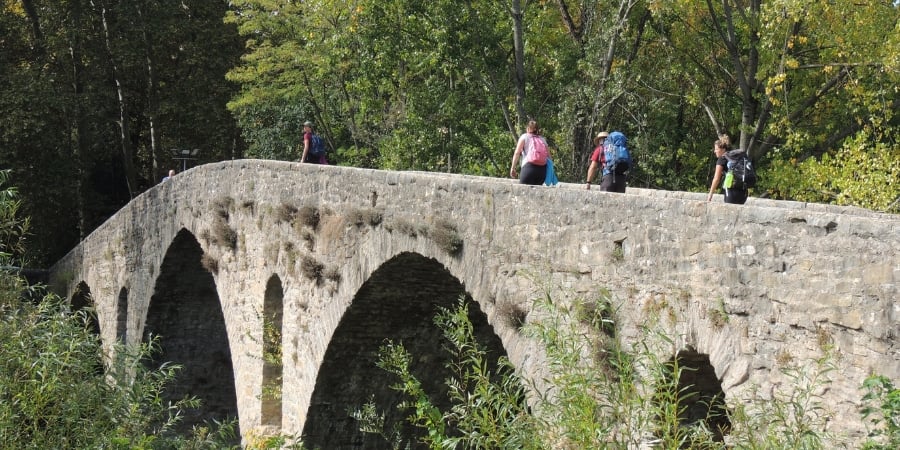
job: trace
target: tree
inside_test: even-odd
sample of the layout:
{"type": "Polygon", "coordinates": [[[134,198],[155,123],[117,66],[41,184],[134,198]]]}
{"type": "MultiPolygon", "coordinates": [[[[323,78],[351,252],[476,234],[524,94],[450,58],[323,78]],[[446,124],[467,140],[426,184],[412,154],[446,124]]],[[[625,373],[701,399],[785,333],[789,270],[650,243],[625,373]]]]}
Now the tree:
{"type": "Polygon", "coordinates": [[[810,2],[799,0],[761,1],[708,0],[704,2],[677,1],[654,4],[653,11],[658,20],[669,25],[664,35],[685,71],[691,75],[690,97],[707,111],[714,133],[739,132],[739,147],[747,149],[755,159],[768,158],[773,150],[783,145],[795,153],[822,154],[842,139],[858,131],[871,113],[889,121],[897,107],[894,103],[895,93],[887,93],[882,75],[886,54],[897,53],[897,46],[872,46],[871,42],[890,42],[898,17],[897,7],[881,1],[845,2],[810,2]],[[865,101],[872,96],[886,100],[885,93],[891,100],[877,104],[865,101]],[[738,108],[727,107],[725,95],[736,100],[738,108]]]}
{"type": "Polygon", "coordinates": [[[242,145],[233,122],[224,105],[235,89],[224,80],[224,72],[235,63],[242,47],[233,27],[220,23],[228,2],[132,2],[79,0],[53,3],[30,1],[4,3],[0,10],[0,38],[5,43],[0,51],[0,82],[5,90],[0,101],[0,165],[12,168],[11,177],[21,190],[24,209],[34,220],[35,245],[29,249],[36,264],[50,264],[134,196],[153,185],[169,167],[170,148],[202,148],[201,157],[208,162],[242,155],[242,145]]]}

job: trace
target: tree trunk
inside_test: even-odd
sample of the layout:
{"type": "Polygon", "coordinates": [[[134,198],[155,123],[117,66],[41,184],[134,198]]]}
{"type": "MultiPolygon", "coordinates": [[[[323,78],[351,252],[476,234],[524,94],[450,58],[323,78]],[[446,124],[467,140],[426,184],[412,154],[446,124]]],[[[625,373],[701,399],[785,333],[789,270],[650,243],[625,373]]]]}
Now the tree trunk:
{"type": "Polygon", "coordinates": [[[119,113],[119,135],[121,154],[123,166],[130,198],[134,198],[138,193],[135,169],[134,165],[132,144],[130,139],[129,120],[127,106],[122,79],[115,58],[112,46],[112,39],[107,18],[107,7],[103,2],[99,2],[100,14],[105,45],[110,66],[111,73],[116,85],[116,89],[119,113]]]}
{"type": "Polygon", "coordinates": [[[85,194],[84,187],[87,183],[87,173],[85,169],[85,161],[87,157],[87,145],[85,135],[84,93],[82,53],[83,49],[82,32],[82,4],[78,1],[68,1],[71,24],[69,31],[69,38],[72,78],[73,104],[72,131],[70,144],[73,151],[73,158],[76,205],[76,215],[79,239],[83,239],[88,231],[85,194]]]}
{"type": "Polygon", "coordinates": [[[526,83],[524,56],[524,41],[523,14],[521,0],[512,0],[510,12],[513,20],[513,32],[515,68],[516,109],[518,117],[517,120],[518,129],[513,132],[514,138],[517,138],[517,134],[523,131],[528,118],[525,107],[526,83]]]}
{"type": "Polygon", "coordinates": [[[152,39],[150,32],[150,27],[146,20],[143,9],[144,3],[136,5],[136,10],[139,22],[142,32],[142,37],[144,48],[145,67],[147,78],[147,95],[148,109],[147,114],[149,123],[150,145],[151,159],[152,163],[151,172],[148,179],[153,180],[157,180],[164,171],[160,166],[161,160],[165,156],[158,151],[157,124],[158,103],[159,105],[157,82],[155,74],[155,65],[153,56],[152,39]]]}

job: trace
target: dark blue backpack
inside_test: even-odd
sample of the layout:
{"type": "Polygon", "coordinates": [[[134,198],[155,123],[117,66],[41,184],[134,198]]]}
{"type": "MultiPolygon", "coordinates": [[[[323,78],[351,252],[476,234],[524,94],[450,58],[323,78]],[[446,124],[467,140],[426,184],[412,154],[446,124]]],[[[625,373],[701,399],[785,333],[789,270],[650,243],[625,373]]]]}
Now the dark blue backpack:
{"type": "Polygon", "coordinates": [[[326,151],[324,141],[320,135],[314,133],[311,137],[310,144],[310,148],[309,153],[314,156],[319,156],[323,155],[326,151]]]}
{"type": "Polygon", "coordinates": [[[602,174],[605,176],[611,173],[619,174],[623,174],[631,168],[632,164],[632,160],[629,152],[627,148],[627,140],[624,134],[618,131],[613,131],[606,139],[604,145],[604,157],[605,163],[602,174]]]}
{"type": "Polygon", "coordinates": [[[730,150],[725,154],[727,161],[727,170],[725,188],[746,189],[754,187],[757,181],[757,176],[751,160],[743,149],[730,150]]]}

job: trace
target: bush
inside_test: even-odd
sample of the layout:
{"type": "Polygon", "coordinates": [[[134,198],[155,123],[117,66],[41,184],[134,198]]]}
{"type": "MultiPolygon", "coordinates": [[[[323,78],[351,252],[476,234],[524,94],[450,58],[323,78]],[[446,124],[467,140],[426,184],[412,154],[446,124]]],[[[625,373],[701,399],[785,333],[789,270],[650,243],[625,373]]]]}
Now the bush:
{"type": "MultiPolygon", "coordinates": [[[[237,441],[234,423],[216,424],[195,428],[190,436],[177,435],[171,430],[180,420],[184,408],[198,406],[198,400],[187,398],[171,404],[163,402],[161,393],[174,378],[180,367],[166,364],[155,370],[147,369],[142,361],[149,359],[159,350],[154,340],[132,349],[119,345],[113,347],[114,360],[105,361],[99,336],[93,331],[94,313],[88,308],[73,312],[67,302],[54,295],[45,295],[42,288],[30,287],[15,274],[0,271],[0,448],[24,450],[35,449],[215,449],[232,448],[237,441]]],[[[0,191],[0,214],[5,221],[0,228],[0,261],[8,264],[13,252],[20,251],[27,221],[16,218],[15,190],[0,191]]]]}
{"type": "Polygon", "coordinates": [[[141,345],[131,353],[122,345],[115,348],[116,359],[108,366],[104,364],[99,337],[91,331],[90,309],[70,312],[67,303],[49,294],[36,304],[18,300],[16,292],[4,291],[2,295],[2,320],[0,324],[0,448],[32,449],[63,448],[226,448],[236,440],[233,424],[218,424],[196,429],[192,436],[179,436],[170,430],[180,419],[184,408],[198,406],[196,399],[184,399],[173,404],[163,403],[161,392],[175,377],[179,367],[165,364],[158,370],[147,370],[140,360],[150,357],[157,349],[154,343],[141,345]]]}
{"type": "MultiPolygon", "coordinates": [[[[671,349],[672,341],[662,334],[646,328],[642,339],[626,349],[613,328],[615,309],[604,297],[596,302],[577,300],[573,310],[562,308],[548,296],[536,305],[545,312],[524,326],[525,333],[541,342],[546,352],[546,383],[553,388],[548,392],[533,391],[532,405],[525,405],[527,380],[521,379],[505,359],[497,373],[486,372],[485,351],[475,342],[462,297],[456,311],[443,311],[435,321],[450,344],[453,378],[446,381],[453,402],[448,411],[438,409],[408,367],[417,358],[392,341],[380,348],[378,366],[400,378],[392,387],[407,399],[396,407],[408,414],[407,420],[421,430],[419,442],[433,449],[456,448],[505,448],[528,449],[567,448],[687,448],[720,449],[730,448],[769,449],[795,448],[816,449],[841,442],[824,429],[825,412],[818,395],[832,369],[827,355],[808,368],[790,367],[783,372],[796,381],[787,392],[776,392],[774,400],[739,406],[738,411],[728,412],[720,402],[698,400],[694,387],[680,385],[682,374],[695,369],[682,365],[678,357],[666,360],[659,357],[671,349]],[[708,407],[707,417],[686,422],[684,413],[688,407],[708,407]],[[595,351],[599,341],[602,351],[595,351]]],[[[396,449],[414,445],[414,438],[402,435],[400,425],[385,423],[385,416],[372,401],[353,413],[363,432],[381,435],[396,449]]],[[[897,438],[897,391],[890,397],[879,383],[872,382],[873,398],[892,398],[894,403],[884,400],[869,412],[877,416],[879,442],[897,438]]],[[[893,439],[890,446],[871,445],[871,449],[897,448],[893,439]]]]}

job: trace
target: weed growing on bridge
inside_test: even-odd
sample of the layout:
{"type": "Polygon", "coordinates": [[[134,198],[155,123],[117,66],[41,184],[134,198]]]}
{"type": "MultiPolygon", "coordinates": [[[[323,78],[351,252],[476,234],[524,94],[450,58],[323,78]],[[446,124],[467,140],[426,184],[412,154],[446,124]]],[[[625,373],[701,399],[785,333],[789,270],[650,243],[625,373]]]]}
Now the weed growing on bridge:
{"type": "MultiPolygon", "coordinates": [[[[409,398],[396,407],[409,412],[409,422],[426,431],[420,441],[433,449],[464,448],[517,449],[540,449],[539,441],[532,438],[535,427],[525,402],[526,391],[506,358],[500,358],[496,375],[487,370],[488,360],[485,350],[475,341],[473,325],[468,318],[468,307],[462,296],[457,308],[452,310],[442,308],[434,323],[441,329],[447,342],[445,349],[453,354],[447,366],[456,377],[446,382],[453,405],[447,412],[439,410],[424,390],[421,382],[409,371],[413,356],[400,344],[388,342],[379,349],[378,367],[396,375],[401,381],[392,387],[409,398]]],[[[350,414],[360,423],[360,431],[380,436],[395,449],[416,447],[413,438],[401,435],[399,424],[386,424],[384,415],[372,401],[350,414]]]]}
{"type": "Polygon", "coordinates": [[[717,302],[717,306],[708,310],[709,317],[712,324],[716,329],[720,329],[724,328],[729,321],[729,317],[727,312],[725,308],[725,303],[724,298],[720,297],[717,302]]]}
{"type": "Polygon", "coordinates": [[[297,213],[297,221],[301,224],[313,230],[317,229],[319,225],[321,216],[319,209],[314,206],[304,205],[306,206],[301,207],[297,213]]]}
{"type": "Polygon", "coordinates": [[[377,226],[382,223],[383,217],[383,212],[373,209],[365,208],[363,209],[353,209],[347,213],[347,218],[348,222],[358,227],[365,225],[373,227],[377,226]]]}
{"type": "MultiPolygon", "coordinates": [[[[833,364],[834,356],[827,354],[813,362],[813,367],[804,367],[800,364],[784,366],[780,371],[791,381],[771,391],[771,401],[761,401],[737,405],[732,413],[733,421],[736,425],[731,435],[731,440],[745,448],[811,449],[834,448],[847,448],[840,438],[827,431],[827,423],[833,415],[822,401],[820,393],[829,383],[828,374],[835,369],[833,364]]],[[[755,398],[765,398],[769,396],[756,393],[755,398]]]]}
{"type": "Polygon", "coordinates": [[[411,221],[405,218],[399,217],[401,218],[395,218],[384,227],[390,232],[397,231],[397,232],[410,237],[417,237],[421,230],[411,221]]]}
{"type": "Polygon", "coordinates": [[[234,199],[228,196],[217,199],[213,204],[213,210],[216,214],[219,217],[226,220],[230,217],[230,211],[234,206],[234,199]]]}
{"type": "Polygon", "coordinates": [[[440,248],[447,253],[451,255],[456,255],[462,250],[463,242],[462,238],[457,231],[456,226],[444,219],[436,219],[426,235],[440,248]]]}
{"type": "Polygon", "coordinates": [[[287,203],[283,203],[275,210],[275,217],[277,221],[282,222],[288,223],[292,222],[298,210],[295,206],[287,203]]]}
{"type": "Polygon", "coordinates": [[[323,275],[325,279],[338,283],[340,282],[341,278],[340,268],[337,266],[330,266],[324,269],[323,275]]]}
{"type": "Polygon", "coordinates": [[[211,256],[207,253],[205,253],[201,256],[201,260],[200,262],[202,267],[208,271],[213,274],[218,274],[219,268],[218,264],[218,260],[211,256]]]}
{"type": "Polygon", "coordinates": [[[302,274],[308,279],[316,281],[317,284],[321,282],[323,275],[324,265],[313,257],[309,255],[302,255],[300,263],[300,269],[302,274]]]}
{"type": "Polygon", "coordinates": [[[236,250],[238,237],[236,231],[227,224],[224,219],[218,218],[213,224],[211,238],[211,242],[215,244],[232,250],[236,250]]]}
{"type": "Polygon", "coordinates": [[[527,316],[527,312],[524,308],[517,304],[512,302],[504,302],[497,305],[497,310],[496,315],[505,323],[509,326],[520,331],[525,325],[527,316]]]}

